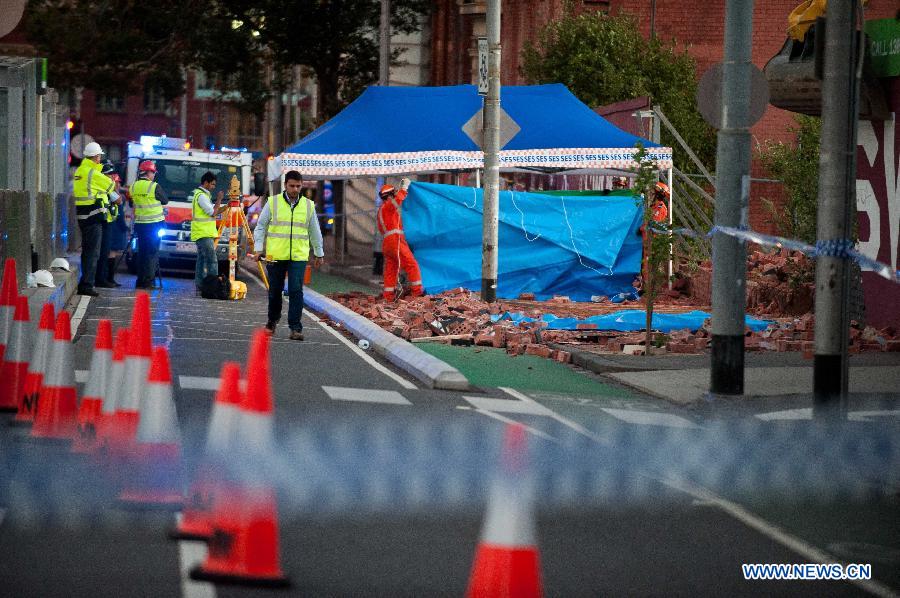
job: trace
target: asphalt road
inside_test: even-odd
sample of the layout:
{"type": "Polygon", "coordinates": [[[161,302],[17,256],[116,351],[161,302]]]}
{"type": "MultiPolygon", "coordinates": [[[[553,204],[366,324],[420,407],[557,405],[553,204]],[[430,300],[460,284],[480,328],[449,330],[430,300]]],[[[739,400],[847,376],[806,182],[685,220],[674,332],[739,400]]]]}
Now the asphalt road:
{"type": "MultiPolygon", "coordinates": [[[[291,596],[456,596],[463,595],[480,531],[486,495],[505,420],[528,425],[532,474],[527,483],[537,496],[537,526],[545,591],[548,596],[798,595],[803,596],[895,595],[900,593],[900,517],[896,465],[900,463],[897,426],[890,420],[859,421],[850,430],[815,430],[806,422],[767,422],[732,409],[726,419],[707,409],[683,409],[632,394],[594,395],[475,388],[467,392],[433,391],[384,363],[360,355],[341,333],[305,314],[303,342],[289,341],[283,324],[272,344],[282,565],[292,582],[291,596]],[[740,564],[833,562],[872,563],[875,581],[744,581],[740,564]]],[[[168,541],[164,533],[175,521],[172,513],[123,511],[112,506],[116,490],[94,464],[50,446],[37,446],[0,419],[0,596],[263,596],[273,592],[190,582],[185,573],[206,551],[202,543],[168,541]]],[[[251,332],[265,322],[264,293],[251,281],[249,299],[234,304],[195,298],[190,279],[167,279],[165,290],[153,293],[153,337],[170,350],[186,465],[190,471],[203,445],[216,380],[223,360],[245,361],[251,332]]],[[[134,293],[123,288],[89,301],[75,340],[77,370],[87,370],[98,319],[111,318],[115,327],[127,325],[134,293]]]]}

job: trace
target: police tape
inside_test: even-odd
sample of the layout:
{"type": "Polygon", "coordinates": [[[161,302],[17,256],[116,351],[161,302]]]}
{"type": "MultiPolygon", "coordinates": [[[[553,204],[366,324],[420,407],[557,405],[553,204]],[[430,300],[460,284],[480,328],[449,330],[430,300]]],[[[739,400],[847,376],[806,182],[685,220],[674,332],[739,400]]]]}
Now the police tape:
{"type": "Polygon", "coordinates": [[[685,228],[676,228],[672,232],[679,235],[694,238],[709,238],[716,234],[722,234],[735,238],[765,246],[800,252],[813,259],[820,256],[835,257],[854,260],[864,269],[868,270],[890,281],[900,284],[900,271],[896,270],[861,253],[854,248],[855,244],[851,239],[838,239],[817,241],[815,246],[797,240],[771,235],[762,234],[748,229],[716,225],[706,234],[685,228]]]}

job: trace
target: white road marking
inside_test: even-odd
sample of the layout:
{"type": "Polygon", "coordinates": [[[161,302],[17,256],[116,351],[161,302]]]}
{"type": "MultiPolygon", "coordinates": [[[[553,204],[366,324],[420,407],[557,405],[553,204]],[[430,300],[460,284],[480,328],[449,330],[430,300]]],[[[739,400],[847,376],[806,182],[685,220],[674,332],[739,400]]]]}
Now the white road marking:
{"type": "Polygon", "coordinates": [[[622,409],[602,408],[603,411],[622,421],[630,424],[660,426],[676,428],[700,428],[697,424],[685,418],[669,413],[641,411],[622,409]]]}
{"type": "Polygon", "coordinates": [[[871,411],[858,411],[848,412],[847,419],[851,421],[871,421],[867,418],[878,417],[900,417],[900,410],[875,410],[871,411]]]}
{"type": "Polygon", "coordinates": [[[756,414],[755,417],[764,421],[787,421],[808,420],[812,420],[812,408],[799,408],[797,409],[792,409],[756,414]]]}
{"type": "Polygon", "coordinates": [[[75,383],[86,383],[89,378],[89,370],[75,370],[75,383]]]}
{"type": "MultiPolygon", "coordinates": [[[[667,486],[686,493],[694,498],[707,504],[715,506],[752,529],[798,554],[809,562],[822,564],[839,563],[840,559],[824,551],[813,546],[748,511],[739,505],[716,495],[706,489],[694,486],[682,480],[659,480],[667,486]]],[[[874,595],[884,597],[891,597],[895,598],[899,595],[895,591],[876,580],[847,580],[874,595]]]]}
{"type": "Polygon", "coordinates": [[[535,402],[531,403],[518,400],[514,400],[493,398],[464,396],[463,398],[473,406],[476,410],[490,411],[496,413],[509,413],[533,415],[553,417],[553,412],[539,404],[535,402]]]}
{"type": "Polygon", "coordinates": [[[357,388],[322,386],[322,388],[329,396],[333,400],[364,402],[403,405],[412,405],[409,401],[398,392],[394,391],[377,390],[357,388]]]}
{"type": "Polygon", "coordinates": [[[362,358],[368,364],[375,369],[394,380],[404,388],[409,389],[417,389],[416,385],[390,370],[375,360],[358,346],[347,339],[338,332],[323,322],[316,315],[308,311],[304,311],[307,316],[362,358]]]}
{"type": "Polygon", "coordinates": [[[87,296],[81,296],[77,307],[70,323],[71,329],[71,334],[74,338],[76,334],[82,319],[83,319],[89,305],[91,297],[87,296]]]}
{"type": "Polygon", "coordinates": [[[490,410],[478,408],[474,408],[475,412],[508,424],[522,425],[526,431],[534,435],[549,441],[555,442],[559,442],[557,439],[542,431],[512,419],[490,410]]]}
{"type": "MultiPolygon", "coordinates": [[[[214,584],[206,582],[199,582],[191,579],[189,574],[192,567],[203,562],[207,554],[207,546],[205,542],[182,540],[178,542],[182,593],[183,598],[216,598],[216,590],[214,584]]],[[[176,515],[176,522],[181,523],[182,515],[179,511],[176,515]]]]}
{"type": "Polygon", "coordinates": [[[183,375],[178,375],[179,386],[183,389],[216,391],[219,386],[219,378],[217,377],[189,376],[183,375]]]}
{"type": "Polygon", "coordinates": [[[610,441],[604,438],[589,430],[580,424],[571,420],[544,407],[543,407],[534,400],[522,393],[511,388],[503,387],[499,388],[511,396],[531,405],[541,407],[547,410],[549,417],[582,435],[604,446],[610,446],[610,441]]]}

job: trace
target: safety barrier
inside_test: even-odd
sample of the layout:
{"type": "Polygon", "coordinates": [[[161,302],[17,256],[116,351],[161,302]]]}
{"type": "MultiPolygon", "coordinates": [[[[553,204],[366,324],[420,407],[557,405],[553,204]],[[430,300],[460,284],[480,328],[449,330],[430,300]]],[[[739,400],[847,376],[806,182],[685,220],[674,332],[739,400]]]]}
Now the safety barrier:
{"type": "Polygon", "coordinates": [[[23,286],[26,273],[31,271],[31,251],[36,251],[38,259],[38,269],[47,268],[53,259],[78,248],[77,222],[74,216],[74,205],[65,194],[60,194],[55,197],[47,193],[40,193],[33,202],[31,192],[12,190],[0,190],[0,259],[14,257],[19,265],[18,272],[18,285],[23,286]],[[34,236],[31,233],[32,210],[35,216],[34,236]]]}

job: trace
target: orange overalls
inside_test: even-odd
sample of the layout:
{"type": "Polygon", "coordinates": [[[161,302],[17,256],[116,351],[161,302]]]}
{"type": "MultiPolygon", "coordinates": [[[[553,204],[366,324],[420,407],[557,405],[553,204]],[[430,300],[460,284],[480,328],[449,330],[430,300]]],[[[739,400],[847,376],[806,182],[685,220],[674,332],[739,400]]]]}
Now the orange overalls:
{"type": "Polygon", "coordinates": [[[391,302],[395,297],[399,271],[401,267],[407,274],[412,296],[420,296],[424,294],[419,267],[406,241],[403,233],[400,207],[407,195],[407,191],[399,188],[392,196],[384,200],[377,213],[377,224],[379,232],[383,235],[382,248],[384,256],[384,272],[383,297],[391,302]]]}

